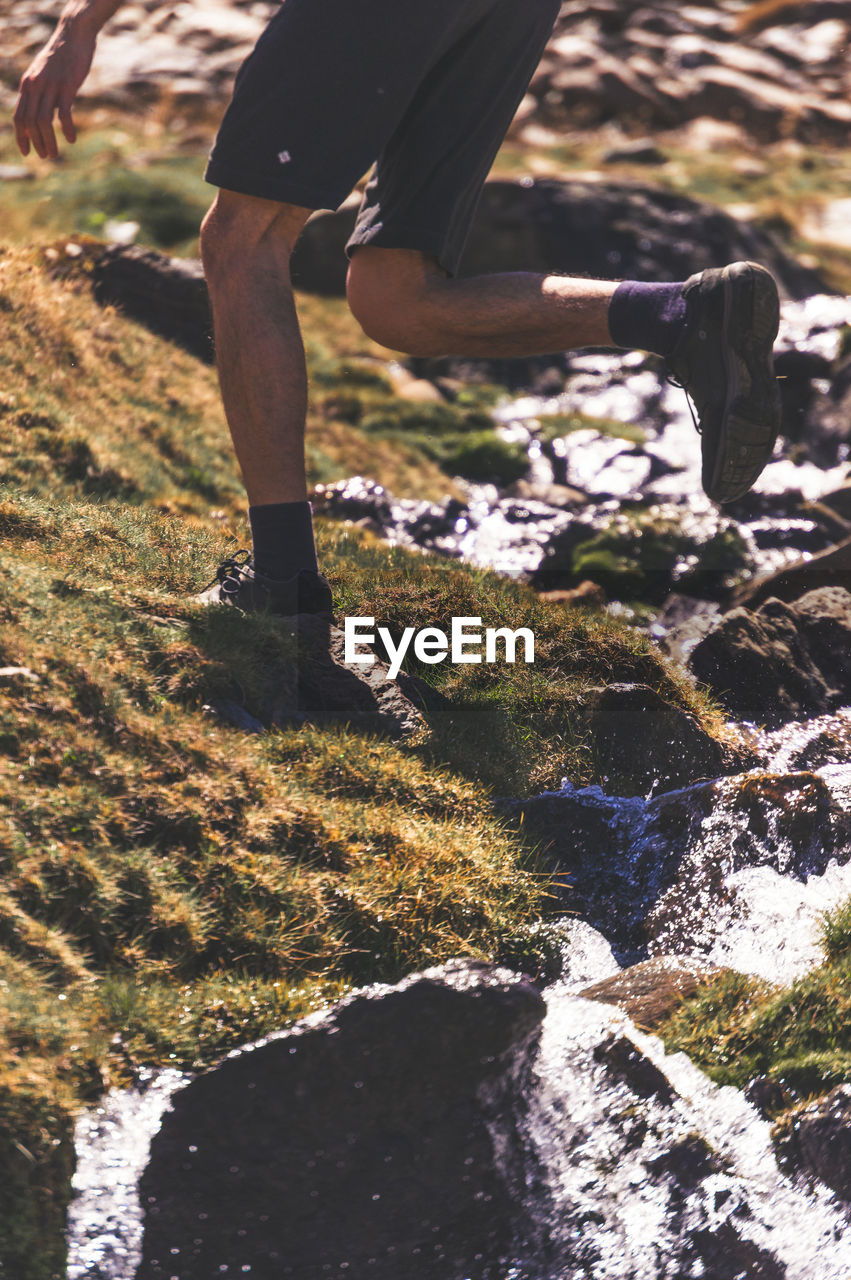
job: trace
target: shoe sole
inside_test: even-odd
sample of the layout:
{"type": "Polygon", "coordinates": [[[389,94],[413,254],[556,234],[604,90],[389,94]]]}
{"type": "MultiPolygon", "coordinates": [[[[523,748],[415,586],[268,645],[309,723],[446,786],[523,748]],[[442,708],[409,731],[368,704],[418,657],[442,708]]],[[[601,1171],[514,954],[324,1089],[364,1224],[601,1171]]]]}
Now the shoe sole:
{"type": "Polygon", "coordinates": [[[717,503],[729,503],[743,496],[754,484],[772,455],[780,424],[780,398],[773,367],[773,346],[779,327],[779,300],[775,283],[769,272],[756,263],[741,262],[724,269],[722,351],[726,382],[726,392],[711,474],[703,483],[707,495],[717,503]]]}

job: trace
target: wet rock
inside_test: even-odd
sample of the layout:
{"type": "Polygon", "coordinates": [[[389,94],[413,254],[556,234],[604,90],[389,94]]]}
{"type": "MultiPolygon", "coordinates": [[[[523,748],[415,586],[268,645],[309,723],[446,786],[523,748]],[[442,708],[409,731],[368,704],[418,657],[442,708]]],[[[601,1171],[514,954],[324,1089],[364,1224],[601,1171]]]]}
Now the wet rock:
{"type": "Polygon", "coordinates": [[[613,600],[639,599],[648,603],[664,601],[673,590],[690,591],[706,599],[727,592],[732,576],[750,563],[749,548],[732,521],[712,510],[684,510],[673,503],[616,505],[610,501],[578,514],[551,537],[530,580],[538,589],[549,590],[573,586],[586,578],[598,583],[613,600]]]}
{"type": "MultiPolygon", "coordinates": [[[[524,179],[520,181],[497,180],[486,184],[461,266],[461,275],[517,270],[547,271],[610,278],[681,280],[698,270],[745,258],[757,260],[771,269],[787,297],[802,298],[825,291],[817,275],[784,251],[768,233],[728,215],[715,206],[651,187],[617,181],[547,180],[524,179]]],[[[293,281],[307,291],[343,294],[345,286],[346,258],[343,249],[358,211],[352,202],[334,213],[318,213],[305,227],[293,256],[293,281]]]]}
{"type": "Polygon", "coordinates": [[[659,956],[631,966],[620,972],[577,993],[585,998],[615,1005],[624,1011],[636,1025],[645,1030],[654,1030],[687,998],[703,984],[718,974],[719,969],[691,957],[659,956]]]}
{"type": "Polygon", "coordinates": [[[595,127],[618,119],[634,131],[653,134],[676,123],[712,115],[737,121],[750,137],[772,142],[790,134],[805,141],[839,139],[843,114],[843,47],[847,39],[847,14],[839,0],[818,9],[820,20],[788,19],[786,6],[751,6],[744,12],[733,4],[675,6],[624,5],[617,16],[599,14],[574,5],[564,5],[552,39],[530,87],[536,106],[515,125],[522,139],[525,130],[543,124],[552,129],[595,127]],[[599,64],[620,70],[595,77],[592,70],[599,64]],[[758,15],[749,26],[751,13],[758,15]]]}
{"type": "Polygon", "coordinates": [[[667,702],[647,685],[615,683],[590,692],[583,719],[589,732],[598,768],[612,789],[623,795],[642,795],[651,790],[663,791],[734,770],[740,762],[726,764],[722,746],[706,732],[691,714],[667,702]],[[636,742],[642,743],[641,752],[636,751],[636,742]]]}
{"type": "Polygon", "coordinates": [[[807,592],[826,587],[836,587],[847,589],[851,584],[851,539],[846,539],[840,543],[805,560],[796,561],[787,567],[770,574],[758,576],[735,590],[732,597],[732,605],[752,608],[772,597],[787,601],[796,601],[807,592]]]}
{"type": "Polygon", "coordinates": [[[691,1135],[676,1143],[649,1163],[648,1167],[656,1176],[665,1175],[673,1176],[682,1187],[695,1187],[706,1177],[723,1172],[725,1164],[700,1135],[691,1135]]]}
{"type": "Polygon", "coordinates": [[[355,995],[283,1033],[237,1052],[175,1094],[153,1146],[141,1187],[146,1213],[143,1259],[137,1280],[166,1280],[179,1267],[180,1280],[208,1280],[226,1268],[235,1275],[249,1267],[258,1280],[322,1280],[330,1273],[427,1280],[452,1275],[488,1278],[505,1275],[505,1260],[516,1243],[518,1209],[510,1179],[513,1100],[521,1094],[545,1007],[533,985],[508,972],[470,961],[458,961],[405,980],[396,987],[378,987],[355,995]]]}
{"type": "Polygon", "coordinates": [[[651,139],[637,139],[633,141],[605,152],[602,158],[603,163],[610,164],[626,163],[637,164],[660,165],[666,163],[668,158],[651,139]]]}
{"type": "Polygon", "coordinates": [[[720,1227],[703,1229],[694,1232],[691,1237],[692,1257],[702,1263],[704,1275],[712,1276],[714,1280],[739,1280],[742,1276],[752,1280],[788,1280],[788,1268],[765,1248],[746,1238],[739,1227],[728,1219],[720,1227]]]}
{"type": "Polygon", "coordinates": [[[650,627],[650,634],[669,657],[684,665],[695,646],[716,624],[720,616],[720,606],[716,603],[673,592],[666,600],[650,627]]]}
{"type": "Polygon", "coordinates": [[[659,955],[691,955],[776,979],[781,968],[793,975],[819,954],[817,943],[807,943],[802,921],[808,912],[814,936],[821,903],[807,896],[808,877],[824,874],[834,858],[843,865],[849,859],[848,780],[806,771],[791,773],[754,772],[667,792],[651,798],[607,796],[597,787],[578,789],[566,781],[560,791],[504,804],[505,814],[541,842],[564,888],[566,904],[605,936],[623,965],[659,955]],[[781,878],[798,884],[786,893],[789,911],[799,911],[798,937],[804,961],[781,955],[786,942],[779,935],[770,947],[765,940],[765,918],[781,878]]]}
{"type": "Polygon", "coordinates": [[[837,586],[807,592],[792,605],[771,597],[754,612],[739,607],[727,613],[691,652],[688,664],[696,677],[708,685],[734,717],[774,728],[788,721],[802,720],[825,713],[851,698],[851,664],[848,660],[851,643],[851,593],[837,586]]]}
{"type": "Polygon", "coordinates": [[[785,1084],[768,1076],[759,1076],[750,1080],[743,1091],[745,1097],[765,1119],[770,1119],[794,1104],[796,1098],[785,1084]]]}
{"type": "Polygon", "coordinates": [[[666,1077],[652,1061],[643,1054],[627,1036],[610,1036],[595,1047],[593,1053],[594,1061],[605,1064],[611,1077],[626,1084],[629,1089],[641,1098],[654,1098],[668,1107],[673,1103],[674,1094],[666,1077]]]}
{"type": "Polygon", "coordinates": [[[803,1280],[810,1275],[815,1247],[823,1280],[844,1280],[848,1255],[841,1242],[841,1213],[831,1209],[824,1227],[816,1226],[823,1202],[800,1193],[778,1173],[766,1126],[734,1090],[714,1088],[681,1054],[664,1055],[658,1041],[635,1030],[618,1012],[586,1000],[554,991],[550,998],[535,1072],[543,1084],[530,1095],[525,1127],[534,1161],[527,1184],[535,1195],[542,1168],[553,1204],[546,1218],[548,1251],[537,1250],[520,1274],[536,1277],[598,1276],[607,1280],[627,1280],[637,1276],[710,1277],[714,1280],[803,1280]]]}
{"type": "Polygon", "coordinates": [[[835,714],[820,717],[764,735],[759,740],[757,750],[763,755],[763,765],[770,759],[772,768],[779,771],[792,770],[814,770],[851,761],[851,709],[844,709],[835,714]]]}
{"type": "Polygon", "coordinates": [[[779,1158],[782,1164],[815,1177],[832,1189],[842,1200],[851,1201],[851,1085],[842,1085],[809,1105],[794,1111],[782,1120],[775,1131],[775,1140],[779,1158]]]}

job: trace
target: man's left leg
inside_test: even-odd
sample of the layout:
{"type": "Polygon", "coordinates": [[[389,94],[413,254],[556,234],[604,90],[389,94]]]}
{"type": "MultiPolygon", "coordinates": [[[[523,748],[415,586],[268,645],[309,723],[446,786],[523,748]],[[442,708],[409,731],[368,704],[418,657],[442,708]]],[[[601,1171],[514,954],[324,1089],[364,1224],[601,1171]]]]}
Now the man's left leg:
{"type": "Polygon", "coordinates": [[[618,346],[647,350],[663,356],[697,406],[702,442],[704,490],[716,502],[732,502],[751,487],[771,455],[779,424],[780,407],[771,354],[780,316],[776,285],[767,271],[751,262],[705,271],[680,284],[621,283],[518,272],[457,279],[448,277],[432,258],[414,250],[382,248],[367,244],[355,249],[349,269],[348,294],[352,310],[370,336],[388,346],[414,355],[523,356],[555,353],[586,346],[618,346]]]}
{"type": "Polygon", "coordinates": [[[349,268],[347,292],[351,310],[369,336],[389,348],[417,356],[517,357],[555,353],[578,347],[613,345],[608,323],[609,306],[618,283],[522,272],[503,273],[466,278],[449,278],[433,260],[416,250],[386,249],[366,245],[355,251],[349,268]]]}

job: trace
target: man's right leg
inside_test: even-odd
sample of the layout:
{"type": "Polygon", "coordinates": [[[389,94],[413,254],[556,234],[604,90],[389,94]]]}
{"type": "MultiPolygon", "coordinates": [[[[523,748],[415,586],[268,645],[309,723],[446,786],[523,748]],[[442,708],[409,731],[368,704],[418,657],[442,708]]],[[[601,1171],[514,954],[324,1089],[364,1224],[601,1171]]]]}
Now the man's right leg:
{"type": "Polygon", "coordinates": [[[304,467],[304,429],[307,395],[304,353],[290,280],[289,264],[292,248],[311,211],[268,200],[220,190],[201,228],[201,253],[213,309],[217,365],[225,412],[251,506],[307,500],[304,467]]]}
{"type": "Polygon", "coordinates": [[[324,580],[318,575],[305,476],[304,439],[307,393],[304,353],[291,285],[289,266],[291,250],[311,210],[221,189],[204,221],[201,233],[201,251],[213,310],[217,365],[225,413],[247,492],[254,550],[252,561],[228,561],[219,572],[217,581],[203,597],[209,602],[231,603],[243,608],[270,607],[277,613],[318,612],[330,609],[330,597],[324,580]]]}

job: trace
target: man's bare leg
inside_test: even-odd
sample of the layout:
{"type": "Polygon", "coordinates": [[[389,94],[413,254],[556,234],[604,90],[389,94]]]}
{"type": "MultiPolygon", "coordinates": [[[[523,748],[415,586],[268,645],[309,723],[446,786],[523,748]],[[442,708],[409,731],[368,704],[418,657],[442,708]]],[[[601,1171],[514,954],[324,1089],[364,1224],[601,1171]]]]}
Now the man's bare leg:
{"type": "Polygon", "coordinates": [[[348,293],[351,309],[369,335],[390,348],[421,356],[452,355],[514,357],[555,353],[580,347],[613,345],[608,323],[608,310],[618,283],[520,272],[451,279],[430,259],[419,252],[363,246],[356,251],[349,269],[348,293]]]}
{"type": "Polygon", "coordinates": [[[311,211],[221,190],[205,219],[201,237],[202,256],[213,309],[218,372],[225,412],[251,506],[305,501],[304,434],[307,394],[304,352],[290,283],[289,264],[291,249],[311,211]]]}

